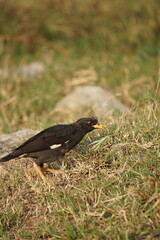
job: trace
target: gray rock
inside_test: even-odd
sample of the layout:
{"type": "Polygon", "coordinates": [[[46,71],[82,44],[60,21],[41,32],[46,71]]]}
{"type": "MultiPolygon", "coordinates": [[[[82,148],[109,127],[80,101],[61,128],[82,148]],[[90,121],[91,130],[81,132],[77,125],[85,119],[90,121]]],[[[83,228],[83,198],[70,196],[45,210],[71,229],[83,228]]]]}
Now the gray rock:
{"type": "Polygon", "coordinates": [[[25,77],[26,76],[34,76],[41,73],[45,71],[45,67],[44,64],[37,62],[35,62],[29,65],[27,65],[23,67],[21,67],[17,69],[17,73],[25,77]]]}
{"type": "Polygon", "coordinates": [[[17,147],[21,144],[26,140],[37,133],[38,131],[28,129],[24,129],[10,134],[1,134],[0,137],[0,157],[2,157],[7,154],[12,150],[17,147]]]}
{"type": "Polygon", "coordinates": [[[17,68],[8,68],[0,69],[0,76],[2,77],[6,77],[11,74],[16,74],[23,77],[32,77],[41,73],[45,71],[45,65],[42,63],[38,62],[34,62],[30,64],[28,64],[28,65],[17,68]]]}
{"type": "Polygon", "coordinates": [[[65,114],[63,113],[70,114],[77,114],[78,117],[80,113],[81,114],[83,113],[82,112],[88,109],[98,117],[104,117],[110,112],[114,112],[112,111],[117,110],[121,112],[121,113],[125,113],[129,111],[129,108],[117,100],[115,96],[114,96],[109,92],[103,88],[98,86],[80,86],[76,88],[75,87],[74,91],[67,95],[61,100],[59,101],[55,107],[55,112],[58,113],[65,114]]]}

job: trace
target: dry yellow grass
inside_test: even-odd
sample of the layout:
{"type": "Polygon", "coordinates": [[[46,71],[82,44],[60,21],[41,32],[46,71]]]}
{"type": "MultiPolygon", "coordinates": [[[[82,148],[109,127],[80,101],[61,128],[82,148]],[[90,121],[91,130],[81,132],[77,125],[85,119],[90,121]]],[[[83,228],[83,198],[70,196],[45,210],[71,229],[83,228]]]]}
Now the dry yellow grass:
{"type": "Polygon", "coordinates": [[[109,133],[113,133],[107,137],[105,132],[95,132],[87,137],[66,157],[65,163],[70,163],[70,169],[64,170],[64,174],[56,176],[48,175],[48,186],[44,184],[34,171],[32,167],[32,161],[24,159],[11,161],[3,164],[8,173],[5,177],[0,178],[1,186],[0,193],[1,199],[0,203],[1,215],[1,233],[2,239],[112,239],[140,239],[140,236],[146,235],[150,239],[159,234],[160,214],[160,191],[159,178],[160,174],[159,145],[159,138],[158,105],[153,109],[152,104],[148,104],[140,116],[135,111],[135,116],[130,119],[130,117],[110,118],[109,133]],[[92,141],[92,145],[88,144],[92,141]]]}

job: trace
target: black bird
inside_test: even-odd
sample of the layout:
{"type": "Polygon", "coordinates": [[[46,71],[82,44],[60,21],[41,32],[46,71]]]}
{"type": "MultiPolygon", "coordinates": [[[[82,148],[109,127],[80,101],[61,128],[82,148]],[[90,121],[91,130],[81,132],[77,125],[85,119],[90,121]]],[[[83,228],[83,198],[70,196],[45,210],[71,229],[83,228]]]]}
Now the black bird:
{"type": "Polygon", "coordinates": [[[98,124],[98,120],[94,117],[91,118],[82,118],[71,124],[57,125],[48,128],[42,131],[30,138],[17,148],[13,150],[10,154],[0,159],[0,162],[5,162],[18,157],[22,155],[25,157],[30,157],[34,159],[35,167],[38,172],[44,181],[46,181],[44,175],[45,171],[54,172],[58,171],[53,169],[47,168],[43,168],[43,163],[53,162],[61,158],[69,151],[78,144],[87,133],[97,128],[102,129],[107,129],[103,126],[98,124]]]}

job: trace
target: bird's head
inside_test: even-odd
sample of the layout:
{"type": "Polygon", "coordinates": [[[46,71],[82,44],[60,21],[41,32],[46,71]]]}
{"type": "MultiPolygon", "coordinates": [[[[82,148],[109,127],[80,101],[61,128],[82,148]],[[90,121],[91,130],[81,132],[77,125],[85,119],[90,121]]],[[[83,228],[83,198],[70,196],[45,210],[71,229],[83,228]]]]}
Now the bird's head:
{"type": "Polygon", "coordinates": [[[89,132],[95,129],[107,129],[107,128],[99,124],[97,118],[93,117],[89,118],[82,118],[76,121],[76,125],[80,126],[78,127],[80,128],[86,132],[89,132]]]}

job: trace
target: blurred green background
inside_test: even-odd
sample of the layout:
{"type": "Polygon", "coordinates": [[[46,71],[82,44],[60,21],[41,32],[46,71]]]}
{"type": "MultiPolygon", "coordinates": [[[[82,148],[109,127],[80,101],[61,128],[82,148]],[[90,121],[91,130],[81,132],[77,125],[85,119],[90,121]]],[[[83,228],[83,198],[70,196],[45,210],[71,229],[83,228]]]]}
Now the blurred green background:
{"type": "Polygon", "coordinates": [[[0,0],[0,68],[5,69],[23,66],[33,62],[40,62],[46,65],[46,71],[40,76],[34,76],[34,81],[27,81],[21,76],[9,74],[10,75],[0,77],[1,92],[0,97],[1,102],[0,125],[0,132],[8,132],[27,127],[35,128],[40,127],[46,127],[54,122],[52,111],[56,103],[65,93],[65,88],[67,84],[73,77],[76,71],[93,68],[97,75],[96,84],[104,87],[118,96],[119,100],[130,107],[136,106],[138,102],[144,107],[145,102],[149,100],[157,101],[159,93],[158,90],[158,51],[159,29],[158,13],[159,7],[158,0],[141,0],[137,1],[133,0],[117,0],[107,1],[103,0],[99,1],[95,0],[50,0],[42,1],[34,0],[22,1],[0,0]]]}

